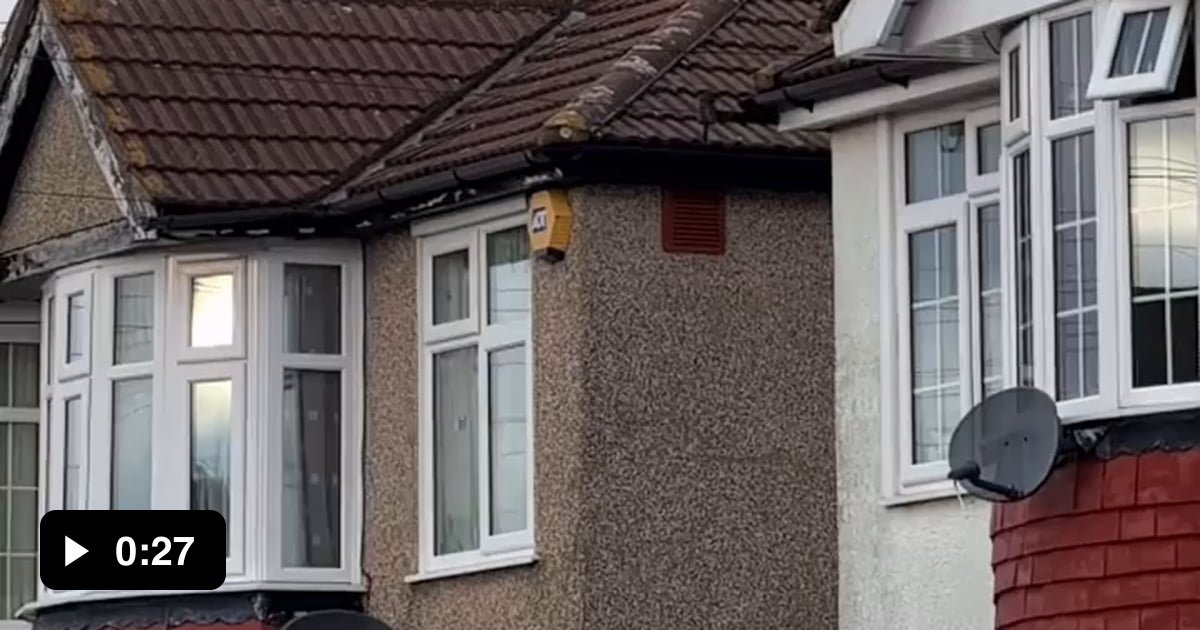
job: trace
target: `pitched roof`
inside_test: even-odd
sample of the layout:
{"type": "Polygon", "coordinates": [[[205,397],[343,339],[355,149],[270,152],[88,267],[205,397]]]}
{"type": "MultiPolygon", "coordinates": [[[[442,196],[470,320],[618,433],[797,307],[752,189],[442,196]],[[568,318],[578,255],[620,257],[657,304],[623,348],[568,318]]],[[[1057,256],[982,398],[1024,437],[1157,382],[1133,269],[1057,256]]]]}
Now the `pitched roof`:
{"type": "Polygon", "coordinates": [[[453,116],[425,131],[420,139],[387,156],[381,169],[349,187],[354,194],[456,166],[557,143],[593,142],[722,147],[739,149],[821,151],[827,147],[825,136],[802,132],[781,132],[766,124],[704,121],[706,106],[725,113],[739,110],[738,102],[754,93],[754,73],[778,56],[823,46],[826,41],[811,30],[820,13],[816,2],[788,0],[594,0],[581,7],[587,14],[567,23],[537,45],[486,89],[472,95],[453,116]]]}
{"type": "Polygon", "coordinates": [[[422,113],[480,78],[554,20],[558,11],[542,4],[513,1],[502,5],[443,3],[416,5],[355,0],[124,0],[120,2],[49,0],[49,5],[88,90],[101,104],[116,145],[148,195],[161,203],[256,205],[291,199],[313,191],[421,117],[422,113]]]}
{"type": "Polygon", "coordinates": [[[22,6],[38,1],[98,116],[116,155],[151,202],[176,209],[266,206],[313,202],[346,181],[357,191],[552,142],[610,142],[809,152],[826,150],[824,136],[775,130],[767,125],[723,121],[754,90],[753,73],[771,60],[825,45],[813,28],[820,15],[820,0],[121,0],[23,0],[22,6]],[[369,165],[375,166],[365,178],[354,177],[369,165]]]}

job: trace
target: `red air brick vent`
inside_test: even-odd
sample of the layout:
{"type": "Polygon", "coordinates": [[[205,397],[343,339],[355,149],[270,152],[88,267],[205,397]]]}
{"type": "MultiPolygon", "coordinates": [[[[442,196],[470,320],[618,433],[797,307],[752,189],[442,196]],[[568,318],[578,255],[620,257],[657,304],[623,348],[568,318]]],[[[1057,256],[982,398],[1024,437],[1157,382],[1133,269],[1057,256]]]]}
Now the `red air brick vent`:
{"type": "Polygon", "coordinates": [[[1085,460],[1058,468],[1040,491],[1028,500],[994,507],[992,525],[996,628],[1011,630],[1066,628],[1074,630],[1200,630],[1200,449],[1186,452],[1160,452],[1122,456],[1109,461],[1085,460]]]}
{"type": "Polygon", "coordinates": [[[664,251],[672,253],[723,255],[725,251],[725,223],[726,201],[724,192],[719,190],[698,190],[664,189],[662,196],[662,239],[664,251]]]}

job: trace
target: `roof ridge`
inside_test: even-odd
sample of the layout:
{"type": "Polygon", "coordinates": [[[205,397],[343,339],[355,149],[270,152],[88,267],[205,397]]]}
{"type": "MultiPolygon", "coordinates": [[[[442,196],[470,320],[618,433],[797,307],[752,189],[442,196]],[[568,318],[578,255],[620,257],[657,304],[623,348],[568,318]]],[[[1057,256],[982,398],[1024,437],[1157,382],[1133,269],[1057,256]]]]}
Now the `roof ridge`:
{"type": "Polygon", "coordinates": [[[746,0],[685,0],[658,27],[641,41],[635,44],[577,96],[548,118],[539,130],[536,142],[541,146],[556,144],[585,142],[592,137],[592,132],[608,123],[691,51],[719,26],[745,4],[746,0]]]}

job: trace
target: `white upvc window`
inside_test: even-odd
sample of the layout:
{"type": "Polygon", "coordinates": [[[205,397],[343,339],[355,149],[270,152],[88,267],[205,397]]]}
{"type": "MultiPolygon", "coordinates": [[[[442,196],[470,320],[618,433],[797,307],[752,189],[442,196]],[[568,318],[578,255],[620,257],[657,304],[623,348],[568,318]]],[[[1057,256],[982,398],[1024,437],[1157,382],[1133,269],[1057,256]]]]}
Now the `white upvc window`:
{"type": "Polygon", "coordinates": [[[1001,72],[1001,118],[1003,137],[1006,144],[1017,142],[1026,136],[1030,130],[1029,102],[1030,98],[1029,63],[1028,59],[1029,43],[1029,32],[1027,23],[1020,23],[1004,36],[1000,50],[1001,72]]]}
{"type": "Polygon", "coordinates": [[[896,321],[899,339],[896,374],[900,398],[897,402],[896,452],[891,460],[899,461],[896,484],[900,494],[918,494],[945,485],[947,450],[952,432],[962,415],[984,397],[1003,388],[1010,378],[1002,347],[1005,342],[1011,280],[1000,265],[1000,254],[1007,241],[1008,223],[1001,214],[999,164],[1002,151],[1002,126],[1000,109],[991,106],[910,117],[896,126],[897,200],[895,282],[898,305],[896,321]]]}
{"type": "MultiPolygon", "coordinates": [[[[935,435],[948,436],[961,416],[999,387],[1034,386],[1053,396],[1065,423],[1192,408],[1200,404],[1200,197],[1195,167],[1200,160],[1200,109],[1191,79],[1170,93],[1120,101],[1096,97],[1084,87],[1099,66],[1110,62],[1101,28],[1149,2],[1073,2],[1033,16],[1009,32],[1009,50],[1020,46],[1028,60],[1027,97],[1022,100],[1028,127],[1010,135],[1008,92],[1001,88],[1002,155],[998,192],[969,175],[965,193],[943,183],[946,157],[912,155],[913,132],[957,122],[961,113],[897,120],[891,162],[897,171],[894,213],[897,242],[887,245],[897,277],[892,288],[897,349],[884,357],[890,422],[884,457],[896,474],[885,480],[885,495],[896,502],[944,495],[952,487],[944,481],[944,463],[933,464],[935,435]],[[918,325],[936,305],[940,329],[922,331],[918,325]],[[937,278],[932,293],[921,272],[937,278]],[[923,195],[909,194],[914,176],[923,195]],[[1000,237],[989,235],[998,219],[1000,237]]],[[[1159,34],[1142,33],[1144,48],[1182,46],[1187,34],[1171,39],[1164,21],[1159,34]]],[[[1169,17],[1187,8],[1167,1],[1169,17]]]]}
{"type": "Polygon", "coordinates": [[[1096,48],[1097,62],[1091,75],[1088,93],[1091,98],[1113,98],[1170,91],[1175,85],[1189,32],[1190,0],[1112,0],[1096,48]]]}
{"type": "MultiPolygon", "coordinates": [[[[47,310],[56,314],[44,343],[55,367],[46,373],[49,416],[45,509],[210,509],[222,513],[228,525],[227,588],[260,585],[264,588],[362,588],[360,565],[362,392],[362,278],[360,250],[355,244],[313,242],[303,247],[286,245],[139,255],[93,263],[60,272],[46,284],[47,310]],[[71,296],[86,296],[90,341],[82,350],[61,339],[74,326],[67,311],[71,296]]],[[[40,590],[41,604],[130,594],[53,592],[40,590]]]]}
{"type": "Polygon", "coordinates": [[[35,598],[37,584],[36,571],[37,558],[36,548],[39,507],[40,432],[39,325],[25,320],[0,322],[0,518],[4,526],[0,533],[0,579],[3,585],[0,589],[0,628],[29,627],[24,622],[14,621],[18,609],[35,598]]]}
{"type": "Polygon", "coordinates": [[[421,350],[420,567],[417,579],[530,562],[534,552],[532,347],[532,271],[525,215],[521,213],[420,238],[421,350]]]}

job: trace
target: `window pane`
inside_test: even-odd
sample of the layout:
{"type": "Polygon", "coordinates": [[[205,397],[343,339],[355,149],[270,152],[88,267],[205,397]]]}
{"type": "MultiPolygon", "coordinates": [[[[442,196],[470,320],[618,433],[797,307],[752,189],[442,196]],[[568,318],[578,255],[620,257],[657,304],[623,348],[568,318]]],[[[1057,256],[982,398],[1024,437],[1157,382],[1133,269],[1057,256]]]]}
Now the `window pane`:
{"type": "Polygon", "coordinates": [[[66,350],[68,364],[83,359],[84,347],[84,332],[89,324],[83,292],[68,296],[67,305],[67,337],[66,350]]]}
{"type": "Polygon", "coordinates": [[[153,429],[152,388],[152,378],[147,377],[114,382],[112,397],[112,457],[111,502],[112,510],[151,509],[151,437],[153,429]]]}
{"type": "Polygon", "coordinates": [[[942,180],[940,196],[948,196],[965,192],[965,129],[962,122],[941,127],[939,135],[939,154],[941,161],[941,172],[942,180]]]}
{"type": "Polygon", "coordinates": [[[190,346],[197,348],[217,347],[232,345],[234,334],[234,276],[230,274],[217,274],[215,275],[193,277],[191,281],[191,325],[190,346]]]}
{"type": "Polygon", "coordinates": [[[1032,233],[1030,203],[1029,172],[1029,156],[1026,152],[1015,156],[1013,163],[1013,186],[1016,258],[1017,340],[1017,384],[1021,386],[1034,386],[1034,372],[1032,298],[1032,233]]]}
{"type": "Polygon", "coordinates": [[[31,423],[15,423],[12,429],[12,485],[20,487],[36,488],[38,471],[38,425],[31,423]]]}
{"type": "Polygon", "coordinates": [[[1021,75],[1020,60],[1021,52],[1019,46],[1010,51],[1008,56],[1009,110],[1009,121],[1015,121],[1021,117],[1022,113],[1021,75]]]}
{"type": "Polygon", "coordinates": [[[340,266],[287,264],[284,268],[285,351],[291,353],[322,354],[341,354],[341,270],[340,266]]]}
{"type": "Polygon", "coordinates": [[[341,372],[286,370],[284,374],[283,449],[283,559],[285,567],[340,567],[341,515],[341,372]]]}
{"type": "Polygon", "coordinates": [[[528,497],[527,492],[528,439],[526,374],[527,368],[524,346],[519,346],[489,353],[489,396],[491,508],[490,529],[493,535],[522,531],[527,528],[528,497]]]}
{"type": "Polygon", "coordinates": [[[998,172],[1001,153],[1001,130],[1000,123],[979,127],[977,134],[978,154],[977,159],[979,176],[998,172]]]}
{"type": "Polygon", "coordinates": [[[956,228],[951,225],[910,234],[910,298],[911,304],[912,404],[915,464],[944,459],[945,442],[958,419],[959,346],[958,341],[960,320],[957,293],[957,253],[956,228]],[[923,300],[918,300],[916,296],[919,290],[926,292],[923,300]],[[918,264],[934,265],[932,269],[919,269],[918,264]],[[920,289],[918,283],[932,284],[920,289]],[[946,408],[952,399],[953,409],[946,408]],[[950,428],[945,427],[950,418],[950,428]]]}
{"type": "Polygon", "coordinates": [[[956,386],[944,389],[915,395],[913,404],[914,412],[914,464],[920,464],[946,460],[949,441],[960,417],[959,393],[956,386]]]}
{"type": "Polygon", "coordinates": [[[435,256],[432,262],[433,282],[432,280],[433,323],[436,325],[468,318],[470,313],[469,278],[469,255],[467,249],[446,254],[435,256]]]}
{"type": "Polygon", "coordinates": [[[190,489],[190,509],[219,511],[227,520],[227,529],[230,515],[231,454],[232,424],[232,382],[228,380],[196,382],[190,384],[191,461],[192,478],[190,489]]]}
{"type": "Polygon", "coordinates": [[[0,407],[9,407],[11,403],[10,396],[11,373],[12,367],[10,363],[11,357],[12,344],[6,343],[0,343],[0,407]]]}
{"type": "Polygon", "coordinates": [[[39,347],[35,344],[20,344],[13,344],[12,406],[18,408],[35,409],[39,407],[39,347]]]}
{"type": "Polygon", "coordinates": [[[908,203],[913,203],[961,193],[965,190],[965,157],[964,124],[960,122],[906,134],[906,174],[908,203]]]}
{"type": "Polygon", "coordinates": [[[1056,369],[1059,400],[1068,400],[1095,395],[1099,392],[1089,389],[1087,383],[1098,382],[1098,354],[1087,346],[1084,331],[1085,314],[1097,312],[1095,240],[1097,222],[1095,208],[1086,205],[1094,202],[1095,194],[1083,194],[1084,186],[1094,185],[1094,160],[1091,132],[1054,141],[1052,146],[1055,235],[1055,304],[1057,322],[1056,339],[1056,369]]]}
{"type": "Polygon", "coordinates": [[[981,368],[982,390],[985,397],[999,390],[1003,385],[1004,372],[1003,349],[1003,294],[1001,280],[1001,240],[1000,207],[997,203],[979,208],[978,226],[980,289],[979,306],[982,317],[980,337],[981,349],[981,368]]]}
{"type": "Polygon", "coordinates": [[[1180,116],[1134,123],[1129,126],[1128,169],[1131,261],[1134,386],[1140,387],[1197,381],[1197,329],[1196,297],[1198,272],[1197,247],[1198,242],[1196,196],[1196,144],[1193,116],[1180,116]]]}
{"type": "Polygon", "coordinates": [[[1183,297],[1171,300],[1170,305],[1171,324],[1170,328],[1172,371],[1172,382],[1192,382],[1200,380],[1200,352],[1197,330],[1200,325],[1200,318],[1197,311],[1197,297],[1183,297]]]}
{"type": "Polygon", "coordinates": [[[1132,333],[1134,386],[1139,387],[1167,384],[1168,380],[1166,355],[1167,351],[1166,341],[1167,337],[1166,311],[1165,302],[1161,300],[1149,301],[1132,305],[1133,329],[1132,333]]]}
{"type": "Polygon", "coordinates": [[[64,467],[64,493],[63,504],[65,510],[84,509],[85,504],[84,497],[83,459],[87,441],[84,412],[80,398],[73,398],[66,401],[64,407],[65,450],[64,467]]]}
{"type": "Polygon", "coordinates": [[[525,227],[518,227],[500,232],[489,234],[487,238],[488,285],[488,323],[495,324],[526,320],[529,316],[531,297],[531,267],[529,257],[529,237],[525,227]]]}
{"type": "Polygon", "coordinates": [[[117,278],[115,282],[114,347],[114,364],[122,364],[146,362],[153,360],[154,310],[154,274],[148,273],[117,278]]]}
{"type": "Polygon", "coordinates": [[[1085,98],[1086,85],[1090,78],[1091,64],[1091,15],[1090,13],[1052,22],[1050,26],[1051,115],[1054,119],[1092,110],[1092,103],[1085,98]]]}
{"type": "Polygon", "coordinates": [[[480,537],[479,507],[477,350],[472,346],[435,355],[433,359],[434,521],[435,554],[442,555],[478,549],[480,537]]]}
{"type": "Polygon", "coordinates": [[[32,557],[19,557],[11,559],[11,576],[9,581],[10,591],[9,603],[11,617],[19,607],[34,600],[34,594],[36,575],[35,570],[36,560],[32,557]]]}
{"type": "Polygon", "coordinates": [[[1155,70],[1162,43],[1169,10],[1161,9],[1152,12],[1138,67],[1138,73],[1149,73],[1155,70]]]}
{"type": "Polygon", "coordinates": [[[1170,9],[1163,8],[1150,11],[1133,12],[1126,14],[1123,20],[1109,77],[1121,77],[1141,73],[1153,72],[1157,65],[1157,59],[1162,46],[1166,23],[1170,9]]]}
{"type": "Polygon", "coordinates": [[[36,549],[36,539],[38,518],[37,497],[37,490],[13,490],[10,509],[11,521],[11,551],[21,553],[34,553],[36,549]]]}

